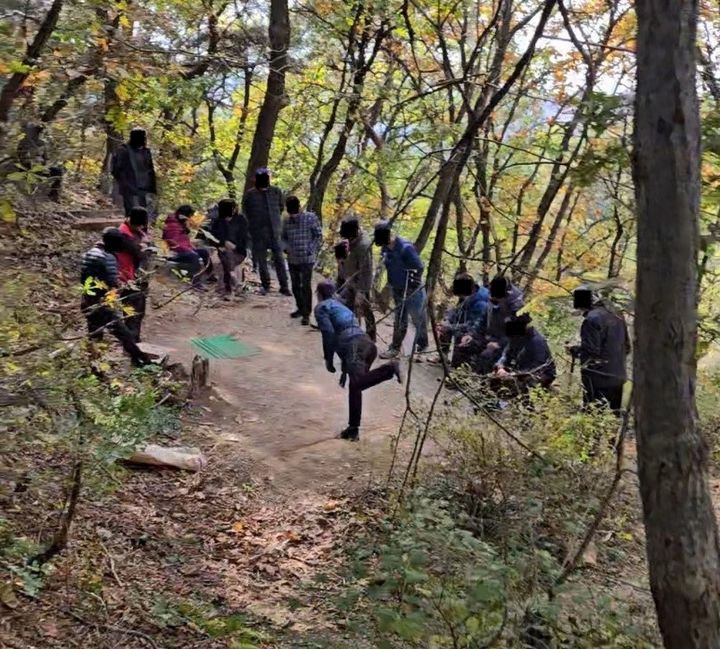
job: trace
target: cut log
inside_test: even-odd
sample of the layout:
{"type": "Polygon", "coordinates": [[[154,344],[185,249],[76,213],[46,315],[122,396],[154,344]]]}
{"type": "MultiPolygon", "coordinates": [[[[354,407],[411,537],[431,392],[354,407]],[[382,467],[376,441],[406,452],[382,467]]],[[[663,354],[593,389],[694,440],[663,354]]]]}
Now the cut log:
{"type": "Polygon", "coordinates": [[[193,358],[190,381],[190,398],[196,398],[204,390],[209,386],[209,360],[198,355],[193,358]]]}

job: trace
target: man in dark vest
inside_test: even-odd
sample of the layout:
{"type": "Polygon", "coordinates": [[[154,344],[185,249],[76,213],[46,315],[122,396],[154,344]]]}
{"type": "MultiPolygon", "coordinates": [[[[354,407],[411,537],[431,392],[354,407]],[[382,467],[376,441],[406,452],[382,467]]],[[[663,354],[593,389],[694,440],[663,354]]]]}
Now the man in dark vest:
{"type": "Polygon", "coordinates": [[[279,188],[270,184],[270,171],[265,168],[259,168],[255,174],[255,186],[247,191],[242,201],[242,211],[248,222],[249,232],[252,242],[253,260],[258,266],[262,287],[263,294],[270,292],[271,282],[267,259],[267,251],[271,251],[276,272],[280,286],[280,292],[284,295],[291,296],[288,284],[288,276],[280,240],[282,232],[283,193],[279,188]]]}
{"type": "Polygon", "coordinates": [[[128,143],[121,145],[113,157],[112,166],[112,174],[117,184],[119,193],[122,198],[126,217],[134,207],[143,207],[147,209],[151,222],[155,219],[154,200],[157,191],[156,176],[151,152],[147,145],[147,135],[145,130],[141,128],[132,128],[128,143]]]}
{"type": "Polygon", "coordinates": [[[612,411],[619,414],[622,407],[623,388],[627,378],[626,359],[630,352],[631,348],[626,322],[622,316],[612,310],[593,294],[592,290],[582,287],[575,290],[573,294],[574,308],[582,311],[584,318],[580,333],[581,339],[580,345],[568,347],[574,359],[579,359],[581,364],[581,374],[585,404],[596,403],[606,403],[612,411]]]}

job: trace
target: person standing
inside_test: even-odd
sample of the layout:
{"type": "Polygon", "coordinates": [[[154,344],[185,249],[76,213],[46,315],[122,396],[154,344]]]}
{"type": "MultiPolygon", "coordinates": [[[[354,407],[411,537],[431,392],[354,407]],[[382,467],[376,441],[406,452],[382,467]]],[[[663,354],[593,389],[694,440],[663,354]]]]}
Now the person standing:
{"type": "Polygon", "coordinates": [[[118,228],[123,237],[123,248],[115,254],[118,266],[118,277],[121,288],[120,293],[123,304],[133,309],[133,314],[125,316],[125,324],[132,334],[136,343],[141,342],[141,329],[146,310],[147,294],[149,286],[147,277],[139,273],[146,255],[145,249],[149,241],[147,232],[148,222],[148,214],[144,207],[135,207],[130,211],[130,215],[118,228]]]}
{"type": "Polygon", "coordinates": [[[574,308],[582,311],[584,319],[580,330],[581,344],[567,348],[575,360],[579,359],[581,366],[581,377],[584,393],[584,401],[586,405],[598,402],[605,402],[616,415],[621,411],[624,385],[627,379],[626,360],[631,351],[631,345],[625,320],[621,315],[613,311],[594,295],[592,290],[582,287],[575,290],[573,294],[574,308]]]}
{"type": "Polygon", "coordinates": [[[294,196],[289,196],[286,201],[288,216],[283,224],[282,239],[287,254],[293,293],[296,301],[296,310],[289,316],[293,318],[302,318],[301,323],[309,326],[309,319],[312,309],[312,275],[322,241],[322,228],[318,218],[313,212],[300,211],[300,200],[294,196]]]}
{"type": "Polygon", "coordinates": [[[133,333],[128,329],[121,309],[107,299],[111,291],[115,291],[119,288],[118,267],[115,255],[125,247],[123,236],[117,228],[106,228],[102,235],[102,241],[97,243],[82,256],[80,277],[83,290],[81,300],[81,309],[86,319],[89,338],[94,341],[101,341],[106,330],[118,339],[135,366],[142,366],[151,362],[150,357],[141,350],[135,341],[133,333]]]}
{"type": "Polygon", "coordinates": [[[262,285],[262,293],[267,294],[271,287],[271,282],[266,252],[271,251],[281,293],[290,297],[291,293],[288,287],[288,277],[280,242],[282,228],[281,215],[283,208],[283,197],[282,192],[278,187],[271,185],[270,171],[265,168],[259,168],[255,174],[254,187],[248,190],[243,198],[242,211],[247,219],[252,245],[253,263],[257,263],[262,285]]]}
{"type": "Polygon", "coordinates": [[[145,207],[148,211],[150,220],[154,222],[154,201],[157,190],[156,176],[151,152],[147,145],[147,134],[144,129],[135,127],[131,130],[128,142],[120,146],[118,150],[113,156],[111,173],[116,182],[119,193],[122,199],[126,217],[133,207],[145,207]]]}
{"type": "Polygon", "coordinates": [[[342,361],[340,387],[345,387],[346,381],[349,377],[348,410],[348,426],[338,436],[341,440],[358,441],[362,415],[362,392],[394,377],[402,384],[402,378],[399,361],[396,360],[371,370],[377,355],[377,348],[374,343],[360,327],[351,310],[335,297],[335,283],[326,280],[319,283],[317,290],[318,303],[314,312],[322,336],[323,352],[326,368],[330,373],[335,373],[334,357],[336,353],[342,361]]]}
{"type": "Polygon", "coordinates": [[[343,286],[340,290],[340,294],[352,309],[358,320],[363,319],[366,332],[372,341],[376,343],[376,323],[372,307],[371,296],[373,273],[372,240],[362,229],[358,218],[353,216],[347,218],[341,223],[340,236],[347,241],[347,254],[342,265],[343,286]]]}
{"type": "Polygon", "coordinates": [[[229,299],[236,284],[234,273],[235,268],[244,261],[246,255],[248,226],[244,215],[238,212],[237,203],[231,197],[218,201],[217,214],[210,226],[210,233],[215,240],[213,244],[217,247],[218,255],[223,271],[223,286],[225,299],[229,299]]]}
{"type": "Polygon", "coordinates": [[[393,337],[391,345],[387,351],[380,355],[380,358],[387,359],[399,356],[408,326],[408,318],[411,318],[415,327],[414,350],[420,353],[426,351],[429,343],[428,336],[425,289],[422,282],[423,263],[413,245],[393,232],[388,221],[377,223],[374,233],[374,244],[382,247],[382,258],[387,271],[389,283],[392,289],[395,308],[395,315],[393,337]]]}

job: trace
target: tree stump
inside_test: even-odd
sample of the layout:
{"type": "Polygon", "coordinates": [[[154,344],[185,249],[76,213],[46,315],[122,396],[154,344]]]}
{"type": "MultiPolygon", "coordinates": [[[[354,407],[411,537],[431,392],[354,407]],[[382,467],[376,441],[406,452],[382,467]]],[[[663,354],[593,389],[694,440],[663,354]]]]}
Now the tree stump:
{"type": "Polygon", "coordinates": [[[193,358],[190,380],[190,398],[196,398],[203,390],[209,386],[209,360],[198,355],[193,358]]]}

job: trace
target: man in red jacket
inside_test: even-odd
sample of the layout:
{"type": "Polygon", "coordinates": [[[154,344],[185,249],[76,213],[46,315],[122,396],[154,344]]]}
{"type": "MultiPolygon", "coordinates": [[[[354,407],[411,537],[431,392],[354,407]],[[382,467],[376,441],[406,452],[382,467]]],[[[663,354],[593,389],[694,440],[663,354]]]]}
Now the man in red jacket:
{"type": "Polygon", "coordinates": [[[203,248],[197,248],[192,245],[188,220],[196,211],[189,205],[182,205],[175,212],[168,215],[164,225],[162,237],[170,249],[174,261],[186,267],[192,278],[193,284],[201,285],[202,276],[211,272],[212,268],[209,251],[203,248]]]}

